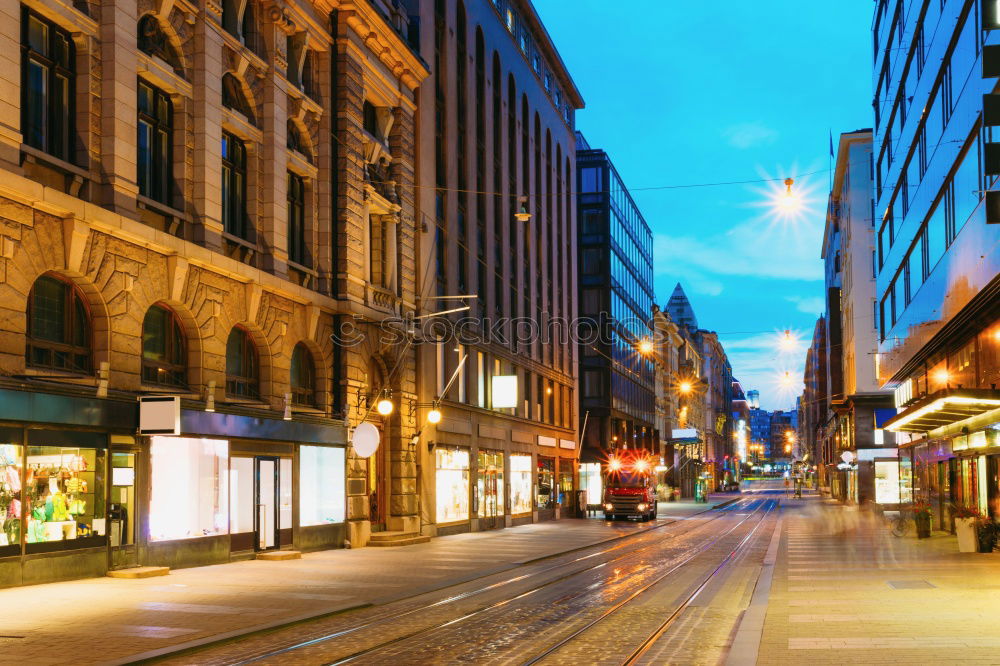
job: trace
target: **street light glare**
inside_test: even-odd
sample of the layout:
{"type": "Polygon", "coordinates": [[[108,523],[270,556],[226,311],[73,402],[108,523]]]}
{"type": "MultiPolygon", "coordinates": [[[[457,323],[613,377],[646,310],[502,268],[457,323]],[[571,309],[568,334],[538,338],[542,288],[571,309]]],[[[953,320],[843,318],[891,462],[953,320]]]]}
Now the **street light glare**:
{"type": "Polygon", "coordinates": [[[641,354],[646,355],[652,353],[653,349],[653,345],[651,341],[647,339],[644,339],[639,342],[638,349],[641,354]]]}
{"type": "Polygon", "coordinates": [[[691,392],[692,388],[691,382],[687,381],[682,381],[679,385],[679,392],[683,394],[687,394],[691,392]]]}

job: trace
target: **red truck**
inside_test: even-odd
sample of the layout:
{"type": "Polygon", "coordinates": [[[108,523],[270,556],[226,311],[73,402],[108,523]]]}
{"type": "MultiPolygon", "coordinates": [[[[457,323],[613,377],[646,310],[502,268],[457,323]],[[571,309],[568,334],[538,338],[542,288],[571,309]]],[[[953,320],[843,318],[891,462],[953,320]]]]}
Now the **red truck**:
{"type": "Polygon", "coordinates": [[[644,521],[656,518],[657,512],[654,466],[653,460],[640,451],[633,454],[615,454],[609,460],[606,467],[604,498],[604,508],[606,519],[611,520],[634,517],[644,521]]]}

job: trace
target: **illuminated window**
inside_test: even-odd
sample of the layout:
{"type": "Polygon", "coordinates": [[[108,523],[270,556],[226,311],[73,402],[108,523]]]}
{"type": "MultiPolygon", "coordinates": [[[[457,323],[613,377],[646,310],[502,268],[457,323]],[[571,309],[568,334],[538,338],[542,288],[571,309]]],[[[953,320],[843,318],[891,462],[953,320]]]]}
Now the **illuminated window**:
{"type": "Polygon", "coordinates": [[[186,387],[187,361],[187,345],[179,320],[171,310],[160,306],[151,306],[145,315],[142,333],[142,379],[145,383],[179,387],[186,387]]]}

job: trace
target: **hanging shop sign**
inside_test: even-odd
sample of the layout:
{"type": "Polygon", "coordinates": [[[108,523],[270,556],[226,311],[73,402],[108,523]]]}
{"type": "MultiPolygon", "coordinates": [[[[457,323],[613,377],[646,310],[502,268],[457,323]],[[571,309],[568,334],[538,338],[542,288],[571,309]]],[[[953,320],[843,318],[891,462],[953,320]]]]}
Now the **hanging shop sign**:
{"type": "Polygon", "coordinates": [[[380,434],[378,429],[371,423],[364,422],[357,426],[352,434],[351,443],[356,455],[362,458],[367,458],[374,454],[378,448],[380,443],[380,434]]]}
{"type": "Polygon", "coordinates": [[[491,384],[492,406],[495,409],[510,408],[516,408],[518,395],[517,386],[517,375],[494,375],[491,379],[491,384]]]}
{"type": "Polygon", "coordinates": [[[148,436],[157,435],[180,435],[180,417],[181,411],[180,396],[140,396],[139,401],[139,434],[148,436]]]}

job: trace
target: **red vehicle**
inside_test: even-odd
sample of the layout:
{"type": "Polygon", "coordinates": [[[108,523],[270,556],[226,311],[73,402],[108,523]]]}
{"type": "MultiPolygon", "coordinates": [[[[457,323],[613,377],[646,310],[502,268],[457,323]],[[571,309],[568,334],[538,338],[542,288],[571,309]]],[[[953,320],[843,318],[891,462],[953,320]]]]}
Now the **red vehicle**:
{"type": "Polygon", "coordinates": [[[657,510],[655,491],[654,462],[644,454],[637,452],[631,455],[616,454],[609,459],[606,469],[604,500],[604,508],[606,519],[611,520],[634,517],[644,521],[656,518],[657,510]]]}

